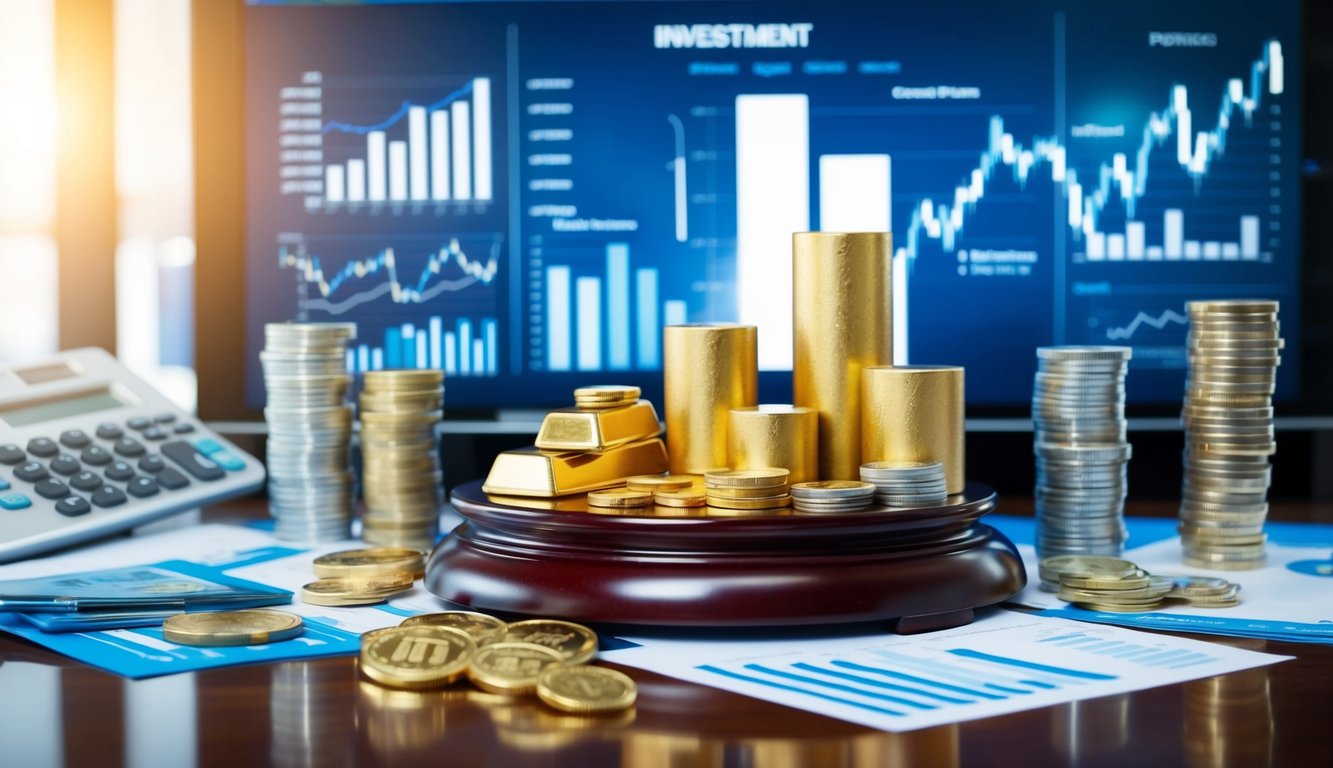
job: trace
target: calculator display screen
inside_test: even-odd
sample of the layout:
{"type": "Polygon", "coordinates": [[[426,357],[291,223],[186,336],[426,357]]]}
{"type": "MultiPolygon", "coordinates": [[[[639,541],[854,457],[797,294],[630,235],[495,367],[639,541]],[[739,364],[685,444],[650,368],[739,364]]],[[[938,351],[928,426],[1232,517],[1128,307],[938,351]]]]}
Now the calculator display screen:
{"type": "Polygon", "coordinates": [[[109,388],[60,397],[0,406],[0,420],[13,427],[21,427],[72,416],[88,414],[120,407],[132,404],[109,388]]]}

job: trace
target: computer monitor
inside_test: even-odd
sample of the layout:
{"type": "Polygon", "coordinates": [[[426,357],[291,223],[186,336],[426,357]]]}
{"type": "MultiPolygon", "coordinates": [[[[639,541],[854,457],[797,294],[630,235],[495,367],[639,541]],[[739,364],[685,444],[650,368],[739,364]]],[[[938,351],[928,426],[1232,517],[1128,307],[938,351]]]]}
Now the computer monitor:
{"type": "Polygon", "coordinates": [[[292,320],[357,322],[349,369],[426,366],[445,368],[448,409],[453,413],[568,404],[574,386],[630,382],[661,398],[661,328],[677,322],[736,321],[758,323],[762,401],[790,401],[790,235],[794,230],[893,231],[896,359],[900,362],[965,365],[970,410],[1019,413],[1030,403],[1036,346],[1055,344],[1125,344],[1135,347],[1127,386],[1132,407],[1178,406],[1183,392],[1187,300],[1238,297],[1278,299],[1287,343],[1278,386],[1279,403],[1306,400],[1302,379],[1302,3],[1138,0],[1115,3],[974,0],[937,5],[857,2],[581,2],[253,3],[244,12],[244,375],[246,407],[263,407],[259,357],[265,322],[292,320]]]}

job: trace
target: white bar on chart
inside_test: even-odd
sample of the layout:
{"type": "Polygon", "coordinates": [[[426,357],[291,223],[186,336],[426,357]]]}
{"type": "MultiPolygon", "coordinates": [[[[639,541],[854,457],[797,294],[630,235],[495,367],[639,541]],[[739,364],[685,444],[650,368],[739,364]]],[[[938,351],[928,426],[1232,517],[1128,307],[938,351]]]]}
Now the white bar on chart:
{"type": "Polygon", "coordinates": [[[325,171],[325,177],[324,198],[326,202],[336,203],[345,201],[345,168],[341,165],[327,165],[325,171]]]}
{"type": "Polygon", "coordinates": [[[464,101],[456,101],[451,104],[451,142],[452,146],[453,198],[459,200],[472,200],[471,159],[469,105],[464,101]]]}
{"type": "Polygon", "coordinates": [[[810,201],[809,102],[805,94],[744,94],[736,97],[737,259],[738,313],[740,322],[758,326],[758,363],[760,370],[789,369],[792,363],[792,269],[791,265],[792,233],[808,230],[810,201]]]}
{"type": "Polygon", "coordinates": [[[629,246],[625,243],[610,243],[606,247],[607,267],[607,301],[608,369],[613,370],[627,370],[631,367],[630,344],[630,281],[629,246]]]}
{"type": "Polygon", "coordinates": [[[383,131],[372,131],[367,134],[367,158],[368,198],[372,201],[384,201],[387,197],[387,189],[385,149],[386,138],[383,131]]]}
{"type": "Polygon", "coordinates": [[[1219,260],[1221,257],[1221,250],[1220,243],[1216,241],[1208,241],[1203,243],[1202,250],[1204,260],[1219,260]]]}
{"type": "Polygon", "coordinates": [[[546,275],[547,337],[548,352],[547,365],[550,371],[571,371],[572,355],[571,322],[571,279],[570,268],[563,266],[547,267],[546,275]]]}
{"type": "Polygon", "coordinates": [[[485,374],[493,376],[498,375],[498,323],[494,320],[483,320],[483,331],[486,349],[485,360],[485,374]]]}
{"type": "Polygon", "coordinates": [[[1195,149],[1189,168],[1192,173],[1199,174],[1206,172],[1209,155],[1209,134],[1201,131],[1197,135],[1195,149]]]}
{"type": "Polygon", "coordinates": [[[417,347],[415,339],[416,333],[414,325],[410,323],[403,323],[400,329],[400,367],[406,369],[416,367],[416,354],[417,347]]]}
{"type": "Polygon", "coordinates": [[[678,242],[685,242],[688,238],[688,224],[686,162],[686,157],[680,156],[673,159],[675,217],[675,237],[678,242]]]}
{"type": "Polygon", "coordinates": [[[1198,260],[1201,256],[1200,241],[1188,240],[1184,242],[1184,256],[1186,260],[1198,260]]]}
{"type": "Polygon", "coordinates": [[[1183,254],[1183,211],[1179,209],[1165,209],[1164,214],[1164,236],[1163,245],[1165,258],[1169,260],[1179,260],[1183,254]]]}
{"type": "Polygon", "coordinates": [[[371,353],[370,370],[382,370],[384,367],[384,359],[383,350],[380,348],[374,348],[371,353]]]}
{"type": "Polygon", "coordinates": [[[346,197],[349,202],[360,202],[366,200],[366,165],[363,159],[352,159],[347,162],[346,171],[347,193],[346,197]]]}
{"type": "Polygon", "coordinates": [[[357,346],[357,362],[356,369],[362,372],[370,370],[370,350],[368,345],[362,344],[357,346]]]}
{"type": "Polygon", "coordinates": [[[1240,221],[1240,254],[1242,259],[1249,260],[1257,260],[1260,255],[1260,220],[1258,216],[1241,216],[1240,221]]]}
{"type": "Polygon", "coordinates": [[[345,355],[344,366],[348,372],[352,372],[356,371],[356,351],[350,348],[346,350],[345,355]]]}
{"type": "Polygon", "coordinates": [[[1110,260],[1121,261],[1125,259],[1126,236],[1121,233],[1114,233],[1106,235],[1106,257],[1110,260]]]}
{"type": "Polygon", "coordinates": [[[406,201],[408,194],[407,144],[403,141],[391,141],[388,145],[388,153],[389,199],[395,201],[406,201]]]}
{"type": "Polygon", "coordinates": [[[410,198],[414,200],[427,200],[428,194],[427,163],[428,159],[427,142],[427,113],[424,106],[410,106],[408,114],[408,147],[410,198]]]}
{"type": "Polygon", "coordinates": [[[473,368],[473,375],[485,375],[486,371],[486,348],[483,338],[476,338],[473,342],[473,350],[472,354],[473,368]]]}
{"type": "Polygon", "coordinates": [[[1069,226],[1076,228],[1081,228],[1082,224],[1082,186],[1076,182],[1071,182],[1068,186],[1068,216],[1069,226]]]}
{"type": "Polygon", "coordinates": [[[1173,98],[1177,121],[1176,127],[1177,137],[1177,163],[1187,167],[1192,158],[1193,138],[1191,114],[1188,107],[1186,86],[1176,85],[1173,90],[1173,98]]]}
{"type": "Polygon", "coordinates": [[[601,370],[601,279],[596,277],[579,277],[576,281],[577,331],[577,369],[583,371],[601,370]]]}
{"type": "Polygon", "coordinates": [[[682,300],[668,300],[663,303],[663,307],[664,325],[678,325],[687,323],[688,311],[687,303],[682,300]]]}
{"type": "Polygon", "coordinates": [[[429,362],[429,367],[438,370],[443,368],[442,333],[442,319],[437,316],[432,316],[429,320],[430,349],[429,362]]]}
{"type": "Polygon", "coordinates": [[[462,319],[457,323],[458,333],[459,367],[459,374],[464,376],[471,375],[473,366],[471,357],[472,349],[472,328],[470,320],[462,319]]]}
{"type": "Polygon", "coordinates": [[[1244,87],[1243,82],[1240,78],[1233,78],[1228,81],[1228,96],[1231,102],[1238,105],[1242,102],[1244,93],[1243,90],[1244,87]]]}
{"type": "Polygon", "coordinates": [[[457,342],[455,333],[451,331],[444,333],[444,368],[446,375],[456,375],[457,371],[457,342]]]}
{"type": "Polygon", "coordinates": [[[1154,245],[1146,247],[1146,255],[1148,260],[1153,261],[1159,261],[1164,259],[1164,251],[1163,247],[1154,245]]]}
{"type": "Polygon", "coordinates": [[[892,232],[890,217],[891,189],[891,162],[889,154],[868,155],[824,155],[819,157],[819,229],[825,232],[892,232]]]}
{"type": "Polygon", "coordinates": [[[1284,88],[1284,61],[1280,42],[1272,39],[1268,44],[1268,58],[1269,90],[1272,95],[1282,95],[1284,88]]]}
{"type": "Polygon", "coordinates": [[[415,367],[419,369],[425,369],[430,367],[428,340],[428,334],[427,330],[423,329],[416,333],[415,367]]]}
{"type": "Polygon", "coordinates": [[[1236,242],[1225,242],[1221,244],[1221,256],[1223,260],[1240,260],[1240,244],[1236,242]]]}
{"type": "Polygon", "coordinates": [[[1146,237],[1146,227],[1144,223],[1139,221],[1128,221],[1126,225],[1126,257],[1131,260],[1141,260],[1145,257],[1146,237]]]}
{"type": "Polygon", "coordinates": [[[661,332],[658,322],[658,273],[656,269],[638,269],[636,273],[637,327],[637,367],[644,370],[653,370],[659,367],[659,343],[661,332]]]}
{"type": "Polygon", "coordinates": [[[1086,239],[1086,259],[1089,261],[1099,261],[1105,259],[1106,235],[1103,233],[1094,231],[1087,234],[1086,239]]]}
{"type": "Polygon", "coordinates": [[[431,170],[431,198],[437,201],[450,200],[450,180],[449,173],[450,157],[449,128],[449,113],[445,110],[437,110],[430,113],[431,148],[430,152],[431,170]]]}
{"type": "Polygon", "coordinates": [[[490,200],[493,196],[492,169],[491,114],[491,84],[489,78],[475,78],[472,85],[473,134],[474,187],[475,198],[479,200],[490,200]]]}

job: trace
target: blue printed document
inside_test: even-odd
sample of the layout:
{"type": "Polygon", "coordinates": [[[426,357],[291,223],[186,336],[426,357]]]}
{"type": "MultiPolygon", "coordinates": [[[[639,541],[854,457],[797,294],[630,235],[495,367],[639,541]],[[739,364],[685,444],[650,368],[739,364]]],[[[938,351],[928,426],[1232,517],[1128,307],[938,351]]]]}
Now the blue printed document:
{"type": "Polygon", "coordinates": [[[102,613],[133,614],[136,610],[153,612],[248,608],[283,604],[291,602],[292,592],[249,581],[231,578],[216,570],[184,561],[169,561],[154,564],[0,581],[0,612],[75,614],[102,613]]]}

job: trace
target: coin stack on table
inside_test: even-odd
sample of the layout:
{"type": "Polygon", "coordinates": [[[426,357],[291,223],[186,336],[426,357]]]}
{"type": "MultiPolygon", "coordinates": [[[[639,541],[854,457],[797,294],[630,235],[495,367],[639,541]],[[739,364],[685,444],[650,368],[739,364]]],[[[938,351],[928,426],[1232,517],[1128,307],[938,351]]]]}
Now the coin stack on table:
{"type": "Polygon", "coordinates": [[[1279,335],[1278,302],[1272,301],[1189,301],[1188,372],[1182,420],[1185,434],[1184,475],[1179,524],[1185,563],[1196,567],[1233,570],[1257,568],[1265,563],[1267,495],[1271,474],[1269,457],[1276,452],[1272,400],[1283,341],[1279,335]]]}
{"type": "Polygon", "coordinates": [[[1125,381],[1131,348],[1111,346],[1062,346],[1038,348],[1032,407],[1037,475],[1035,502],[1037,522],[1037,551],[1040,558],[1062,555],[1119,555],[1128,535],[1122,518],[1127,489],[1127,464],[1131,454],[1124,413],[1125,381]]]}
{"type": "Polygon", "coordinates": [[[442,417],[443,399],[443,371],[432,370],[384,370],[366,372],[360,397],[361,419],[362,490],[365,507],[363,518],[362,539],[371,544],[429,549],[438,537],[440,511],[443,501],[443,477],[438,452],[436,428],[442,417]]]}
{"type": "Polygon", "coordinates": [[[875,499],[875,486],[868,482],[840,480],[810,481],[792,484],[790,491],[794,508],[797,512],[815,514],[833,514],[862,511],[871,507],[875,499]]]}
{"type": "Polygon", "coordinates": [[[792,500],[789,490],[789,471],[783,468],[765,468],[744,470],[719,470],[705,473],[705,492],[709,514],[737,516],[751,514],[760,515],[787,508],[792,500]]]}
{"type": "Polygon", "coordinates": [[[298,541],[339,540],[349,535],[355,481],[349,466],[349,448],[354,412],[346,397],[350,381],[346,366],[347,343],[357,335],[354,323],[271,323],[265,326],[265,348],[260,354],[266,389],[267,454],[268,490],[271,514],[276,520],[275,533],[279,538],[298,541]]]}
{"type": "Polygon", "coordinates": [[[876,490],[875,499],[879,505],[894,508],[904,508],[942,505],[947,500],[947,482],[943,462],[867,462],[860,467],[861,480],[873,485],[876,490]]]}

